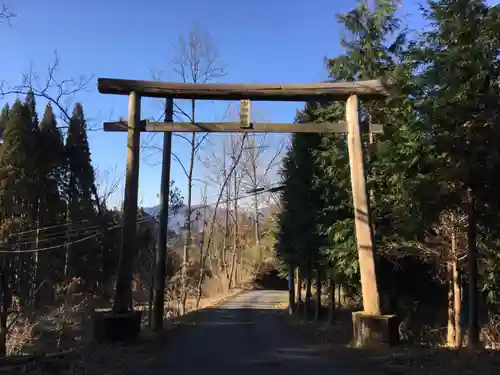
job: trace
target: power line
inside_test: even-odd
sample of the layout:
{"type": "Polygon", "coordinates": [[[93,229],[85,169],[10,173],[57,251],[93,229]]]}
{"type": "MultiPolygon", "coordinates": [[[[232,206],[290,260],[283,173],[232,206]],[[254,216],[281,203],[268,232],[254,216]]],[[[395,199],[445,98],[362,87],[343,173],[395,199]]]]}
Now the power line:
{"type": "MultiPolygon", "coordinates": [[[[81,239],[77,240],[71,242],[44,248],[40,248],[27,250],[12,250],[8,251],[4,250],[0,250],[0,253],[8,253],[13,255],[23,253],[33,253],[43,251],[51,250],[63,247],[85,241],[92,238],[96,237],[101,234],[103,233],[101,232],[85,237],[81,239]]],[[[109,229],[113,229],[115,228],[111,228],[109,229]]]]}
{"type": "MultiPolygon", "coordinates": [[[[61,232],[49,235],[53,235],[56,237],[48,238],[44,238],[29,242],[16,242],[8,246],[2,248],[10,250],[3,250],[0,246],[0,253],[16,254],[25,253],[34,253],[42,251],[46,251],[56,249],[85,241],[103,234],[102,231],[74,241],[48,247],[25,250],[12,250],[13,246],[25,245],[40,242],[45,242],[49,240],[55,240],[66,237],[70,234],[66,231],[61,231],[61,232]],[[54,235],[61,234],[61,237],[56,236],[54,235]]],[[[232,198],[224,201],[224,203],[244,199],[266,193],[273,193],[282,189],[285,185],[277,185],[279,186],[265,188],[261,188],[251,191],[247,194],[242,196],[232,198]]],[[[55,225],[27,231],[9,234],[9,237],[12,236],[45,230],[53,228],[62,227],[74,224],[79,224],[90,220],[83,220],[76,223],[68,223],[59,225],[55,225]]],[[[136,220],[136,225],[145,222],[149,219],[155,220],[153,216],[147,215],[136,220]]],[[[100,228],[99,224],[90,227],[79,229],[85,231],[100,228]]],[[[198,206],[197,209],[212,206],[218,202],[214,202],[198,206]]],[[[117,225],[105,230],[111,230],[122,227],[122,225],[117,225]]]]}
{"type": "Polygon", "coordinates": [[[102,225],[92,225],[90,226],[78,228],[72,228],[68,230],[60,231],[53,233],[51,233],[44,235],[44,238],[52,238],[57,237],[61,235],[71,235],[81,231],[85,231],[89,230],[102,228],[102,225]]]}
{"type": "MultiPolygon", "coordinates": [[[[8,250],[3,250],[0,247],[0,253],[6,253],[16,255],[14,254],[27,253],[33,253],[50,250],[56,249],[70,245],[82,242],[100,235],[104,233],[101,230],[100,232],[90,235],[81,239],[78,239],[70,242],[66,242],[62,244],[52,246],[43,248],[38,248],[26,250],[13,250],[12,247],[15,246],[24,244],[22,243],[14,243],[8,246],[3,247],[3,249],[10,249],[8,250]]],[[[144,217],[141,219],[136,221],[136,224],[140,224],[145,222],[150,218],[144,217]]],[[[118,225],[105,229],[107,231],[122,227],[122,225],[118,225]]]]}
{"type": "MultiPolygon", "coordinates": [[[[72,225],[76,225],[88,222],[90,222],[91,221],[87,219],[81,221],[75,222],[71,222],[67,223],[48,226],[38,228],[19,232],[9,233],[7,237],[11,237],[18,236],[23,234],[32,233],[46,231],[46,230],[55,228],[71,226],[72,225]]],[[[48,234],[49,235],[55,235],[68,232],[68,229],[63,229],[57,232],[48,234]]],[[[85,230],[93,227],[98,228],[102,226],[100,225],[93,225],[89,227],[80,228],[85,230]]],[[[147,215],[143,215],[137,220],[142,220],[142,219],[147,217],[147,215]]],[[[73,228],[69,230],[78,230],[80,229],[73,228]]]]}
{"type": "MultiPolygon", "coordinates": [[[[226,199],[225,198],[223,202],[220,203],[224,204],[227,202],[231,202],[248,198],[267,193],[274,193],[279,191],[283,189],[285,185],[279,184],[280,185],[265,187],[267,188],[259,188],[252,190],[247,191],[245,195],[241,195],[237,197],[234,197],[230,199],[226,199]]],[[[214,205],[218,202],[217,201],[213,202],[200,205],[197,205],[195,209],[209,207],[214,205]]]]}
{"type": "Polygon", "coordinates": [[[67,226],[74,225],[90,221],[87,219],[79,222],[73,223],[72,222],[68,223],[53,225],[39,228],[25,231],[13,233],[9,233],[9,236],[14,236],[29,233],[40,231],[44,231],[50,229],[67,226]]]}
{"type": "Polygon", "coordinates": [[[75,230],[68,232],[63,232],[51,234],[47,236],[36,239],[26,239],[22,241],[17,241],[13,244],[18,245],[28,245],[42,242],[55,241],[62,238],[66,238],[72,236],[84,234],[90,231],[95,231],[103,227],[100,226],[92,226],[87,228],[83,228],[79,230],[75,230]]]}

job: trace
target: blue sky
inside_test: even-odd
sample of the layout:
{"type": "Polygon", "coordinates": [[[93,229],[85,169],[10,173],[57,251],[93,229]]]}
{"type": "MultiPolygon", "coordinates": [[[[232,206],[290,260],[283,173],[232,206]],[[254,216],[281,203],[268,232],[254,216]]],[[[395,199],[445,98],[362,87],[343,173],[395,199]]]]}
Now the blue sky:
{"type": "MultiPolygon", "coordinates": [[[[209,0],[164,1],[158,0],[87,0],[83,2],[60,0],[32,1],[26,0],[7,0],[6,4],[18,15],[10,27],[1,24],[4,56],[0,61],[0,79],[11,85],[21,82],[21,74],[31,66],[44,77],[45,69],[53,60],[55,50],[60,58],[58,76],[62,79],[83,75],[94,77],[87,92],[78,93],[75,99],[82,103],[91,128],[101,128],[102,121],[115,120],[127,114],[127,97],[97,94],[97,77],[136,79],[151,79],[151,70],[164,70],[163,80],[175,81],[179,79],[171,67],[178,36],[187,36],[193,24],[209,32],[218,49],[220,59],[226,67],[227,74],[222,82],[241,83],[300,83],[317,82],[327,78],[323,64],[324,56],[334,56],[341,53],[339,43],[341,32],[334,14],[353,8],[354,0],[253,0],[249,1],[209,0]]],[[[105,170],[115,170],[118,176],[123,172],[125,164],[125,134],[92,131],[89,136],[93,161],[101,176],[105,170]]],[[[147,151],[142,154],[140,173],[140,200],[145,207],[158,204],[160,174],[159,155],[145,158],[147,151]]],[[[292,121],[301,103],[257,103],[251,108],[263,119],[270,121],[292,121]]],[[[226,108],[226,103],[204,102],[197,115],[199,121],[212,121],[220,119],[226,108]]],[[[408,0],[404,4],[404,12],[410,15],[409,25],[414,28],[419,26],[417,2],[408,0]]],[[[153,100],[143,101],[143,118],[161,114],[161,104],[153,100]]],[[[180,167],[174,162],[172,168],[172,178],[185,195],[186,180],[180,167]]],[[[174,150],[181,159],[187,158],[187,146],[182,140],[174,138],[174,150]]],[[[113,200],[118,202],[122,193],[122,187],[113,200]]],[[[157,136],[155,142],[160,145],[161,137],[157,136]]],[[[198,189],[195,193],[195,201],[199,199],[198,189]]],[[[40,99],[39,111],[44,110],[40,99]]]]}

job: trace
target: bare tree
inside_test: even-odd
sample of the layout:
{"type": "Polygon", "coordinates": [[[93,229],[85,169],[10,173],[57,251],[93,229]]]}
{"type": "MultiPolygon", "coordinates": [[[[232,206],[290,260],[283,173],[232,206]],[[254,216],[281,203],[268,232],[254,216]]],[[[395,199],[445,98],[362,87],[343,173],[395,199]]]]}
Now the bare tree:
{"type": "Polygon", "coordinates": [[[35,96],[43,98],[49,102],[59,110],[61,118],[66,125],[59,128],[67,127],[71,116],[70,111],[70,107],[76,94],[86,90],[93,77],[80,76],[76,78],[61,79],[56,76],[60,65],[60,59],[55,51],[53,61],[49,64],[45,75],[40,74],[34,70],[31,64],[27,72],[23,73],[21,83],[16,85],[8,85],[4,80],[0,85],[0,97],[15,95],[25,95],[31,91],[35,96]]]}
{"type": "MultiPolygon", "coordinates": [[[[243,162],[244,174],[244,178],[243,187],[250,191],[255,192],[265,187],[271,183],[270,179],[281,164],[283,153],[285,149],[285,142],[281,137],[276,145],[267,133],[266,133],[258,138],[254,133],[248,137],[246,152],[243,162]]],[[[255,243],[259,250],[259,256],[261,262],[263,257],[260,241],[261,236],[260,223],[260,202],[261,196],[256,194],[253,201],[254,221],[254,227],[255,243]]]]}
{"type": "MultiPolygon", "coordinates": [[[[233,285],[233,276],[235,272],[236,259],[238,248],[238,210],[239,188],[241,184],[242,170],[241,160],[234,164],[237,156],[244,148],[245,143],[242,135],[232,135],[223,139],[222,149],[222,153],[214,151],[212,157],[208,158],[211,162],[216,161],[216,166],[214,172],[214,180],[217,186],[226,186],[223,195],[225,199],[224,206],[224,217],[223,222],[219,223],[219,233],[223,233],[222,245],[219,252],[215,253],[217,263],[219,278],[225,281],[223,288],[231,289],[233,285]],[[232,236],[232,243],[230,240],[232,236]]],[[[206,164],[209,169],[210,166],[207,159],[206,164]]]]}
{"type": "MultiPolygon", "coordinates": [[[[223,199],[232,176],[240,164],[244,150],[244,145],[247,137],[247,133],[244,133],[241,139],[240,147],[237,150],[235,146],[235,151],[231,156],[231,163],[226,164],[227,170],[221,172],[224,177],[219,189],[216,202],[213,206],[211,221],[207,224],[206,237],[204,238],[203,245],[205,249],[203,257],[200,261],[200,273],[198,283],[198,287],[197,306],[198,306],[202,296],[202,288],[205,276],[203,271],[208,257],[211,253],[212,245],[214,241],[214,235],[216,227],[218,209],[223,199]]],[[[229,205],[229,199],[226,199],[226,205],[229,205]]],[[[227,155],[223,156],[227,158],[227,155]]]]}
{"type": "Polygon", "coordinates": [[[111,169],[101,170],[97,168],[95,169],[96,175],[96,189],[98,193],[98,200],[99,198],[98,206],[104,208],[102,209],[108,208],[109,202],[112,196],[117,192],[120,185],[125,175],[125,172],[118,173],[116,166],[111,169]]]}
{"type": "MultiPolygon", "coordinates": [[[[239,203],[239,199],[243,175],[241,168],[235,168],[232,178],[233,186],[232,185],[234,199],[233,200],[233,242],[232,251],[229,274],[228,277],[228,288],[231,289],[238,281],[238,276],[241,275],[241,266],[239,272],[237,271],[238,259],[242,259],[243,254],[240,253],[240,242],[239,203]]],[[[233,161],[240,149],[243,149],[244,145],[244,139],[242,135],[237,136],[233,135],[231,137],[231,157],[233,161]]],[[[240,261],[240,266],[243,264],[240,261]]]]}
{"type": "MultiPolygon", "coordinates": [[[[193,26],[190,31],[187,37],[180,37],[177,44],[177,56],[173,59],[174,69],[184,83],[206,83],[219,79],[225,75],[225,68],[219,63],[218,51],[209,34],[201,31],[198,27],[193,26]]],[[[182,289],[183,287],[181,306],[182,315],[185,311],[187,295],[187,273],[189,262],[189,253],[192,241],[192,195],[194,183],[193,177],[196,158],[199,150],[208,133],[198,137],[197,133],[193,132],[190,137],[182,135],[176,135],[188,142],[190,149],[189,161],[187,167],[175,153],[171,154],[174,158],[181,166],[187,178],[187,206],[186,223],[185,227],[186,231],[183,255],[182,274],[182,289]]],[[[176,104],[176,113],[177,117],[186,119],[192,123],[196,123],[196,104],[195,100],[191,100],[190,110],[186,111],[176,104]]]]}

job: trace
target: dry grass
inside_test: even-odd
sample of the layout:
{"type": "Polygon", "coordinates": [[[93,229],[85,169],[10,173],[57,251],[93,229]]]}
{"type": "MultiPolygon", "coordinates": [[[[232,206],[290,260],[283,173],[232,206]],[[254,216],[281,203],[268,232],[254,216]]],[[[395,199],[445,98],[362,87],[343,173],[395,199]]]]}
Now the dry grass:
{"type": "MultiPolygon", "coordinates": [[[[44,352],[48,345],[37,346],[39,350],[33,350],[33,341],[40,341],[41,331],[52,331],[50,342],[54,345],[63,332],[65,336],[72,337],[71,342],[65,340],[60,348],[51,348],[48,352],[56,351],[68,347],[78,348],[78,354],[69,356],[41,365],[35,361],[18,369],[20,373],[36,375],[41,374],[72,374],[103,375],[120,374],[133,368],[140,370],[148,369],[160,356],[165,347],[172,331],[182,326],[186,322],[193,318],[194,314],[189,313],[181,317],[172,318],[165,321],[163,334],[152,334],[144,326],[139,342],[132,344],[95,344],[91,342],[92,325],[91,312],[95,308],[100,309],[95,303],[89,303],[88,299],[84,298],[74,304],[66,304],[60,308],[52,311],[43,317],[35,326],[19,324],[18,331],[12,332],[10,345],[11,353],[15,355],[24,352],[44,352]],[[60,333],[62,317],[64,320],[64,330],[60,333]]],[[[243,289],[235,289],[230,291],[201,299],[199,309],[208,308],[218,304],[240,292],[243,289]]],[[[195,312],[195,298],[189,300],[190,312],[195,312]]],[[[0,374],[11,373],[12,369],[0,367],[0,374]]],[[[48,335],[43,342],[48,341],[48,335]]]]}

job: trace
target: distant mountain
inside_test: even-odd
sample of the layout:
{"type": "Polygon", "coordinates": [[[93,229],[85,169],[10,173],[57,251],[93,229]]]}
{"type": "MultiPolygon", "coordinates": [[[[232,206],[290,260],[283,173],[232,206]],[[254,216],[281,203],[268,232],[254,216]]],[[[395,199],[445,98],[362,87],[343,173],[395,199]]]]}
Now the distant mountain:
{"type": "MultiPolygon", "coordinates": [[[[215,207],[211,206],[194,205],[192,208],[191,220],[193,232],[201,232],[203,229],[204,220],[211,222],[214,208],[215,207]],[[204,215],[208,216],[205,219],[204,215]]],[[[169,216],[168,229],[177,233],[180,233],[188,219],[187,206],[183,205],[175,212],[170,212],[169,216]]],[[[152,216],[158,220],[160,209],[160,205],[144,208],[145,213],[152,216]]],[[[217,220],[222,223],[225,218],[225,207],[219,207],[217,211],[217,220]]],[[[271,212],[271,207],[265,206],[260,208],[261,217],[267,217],[271,212]]],[[[254,215],[253,210],[248,211],[241,207],[239,212],[244,215],[245,213],[251,217],[254,215]]]]}
{"type": "MultiPolygon", "coordinates": [[[[205,219],[204,214],[208,216],[206,219],[211,220],[213,212],[213,207],[206,207],[199,205],[193,205],[191,216],[192,230],[195,232],[201,232],[203,228],[203,224],[205,219]]],[[[183,227],[184,228],[188,218],[187,205],[182,205],[176,212],[170,211],[169,215],[168,226],[169,230],[179,233],[183,227]]],[[[144,208],[145,213],[158,219],[160,210],[160,205],[144,208]]],[[[225,214],[225,210],[219,207],[217,215],[219,219],[223,218],[225,214]]]]}
{"type": "MultiPolygon", "coordinates": [[[[185,210],[180,209],[179,211],[175,212],[170,211],[169,216],[169,229],[178,233],[180,232],[180,228],[185,224],[186,218],[185,210]]],[[[160,205],[152,207],[145,207],[144,210],[145,213],[152,216],[157,219],[159,218],[160,209],[160,205]]]]}

